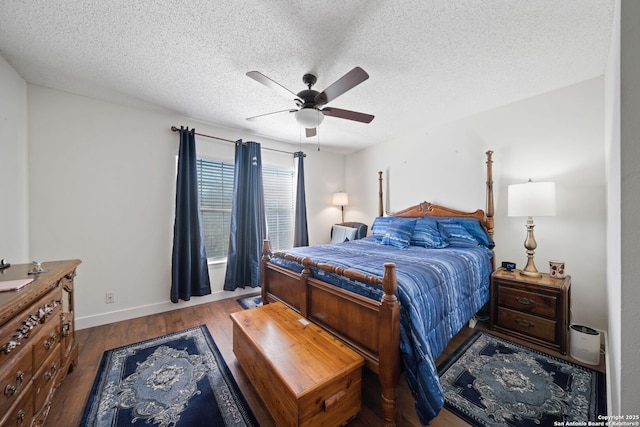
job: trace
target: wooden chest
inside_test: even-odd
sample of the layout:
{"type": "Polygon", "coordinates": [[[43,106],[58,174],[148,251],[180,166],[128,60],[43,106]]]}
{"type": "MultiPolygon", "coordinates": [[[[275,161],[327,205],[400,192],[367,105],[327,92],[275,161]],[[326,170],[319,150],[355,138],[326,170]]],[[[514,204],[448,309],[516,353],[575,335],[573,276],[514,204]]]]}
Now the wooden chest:
{"type": "Polygon", "coordinates": [[[338,340],[281,303],[274,303],[231,314],[233,322],[233,350],[237,359],[274,419],[278,426],[337,426],[345,424],[359,413],[361,405],[361,368],[365,362],[363,358],[338,340]]]}

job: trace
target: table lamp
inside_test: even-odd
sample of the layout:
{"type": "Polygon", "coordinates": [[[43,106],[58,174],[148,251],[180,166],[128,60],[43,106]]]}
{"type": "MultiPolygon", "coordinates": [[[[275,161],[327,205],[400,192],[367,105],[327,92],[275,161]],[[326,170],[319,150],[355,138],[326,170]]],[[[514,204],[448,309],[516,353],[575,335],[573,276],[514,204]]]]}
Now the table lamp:
{"type": "Polygon", "coordinates": [[[526,249],[528,259],[525,268],[521,270],[521,274],[531,277],[540,277],[541,275],[536,268],[534,261],[534,253],[537,246],[533,231],[534,227],[533,216],[555,216],[556,207],[555,198],[555,182],[532,182],[530,178],[528,183],[509,185],[508,190],[508,216],[524,216],[528,217],[526,225],[527,231],[527,235],[524,245],[526,249]]]}
{"type": "Polygon", "coordinates": [[[348,205],[349,201],[348,200],[348,194],[344,192],[338,192],[333,194],[333,205],[342,207],[341,208],[342,214],[342,222],[344,222],[344,206],[348,205]]]}

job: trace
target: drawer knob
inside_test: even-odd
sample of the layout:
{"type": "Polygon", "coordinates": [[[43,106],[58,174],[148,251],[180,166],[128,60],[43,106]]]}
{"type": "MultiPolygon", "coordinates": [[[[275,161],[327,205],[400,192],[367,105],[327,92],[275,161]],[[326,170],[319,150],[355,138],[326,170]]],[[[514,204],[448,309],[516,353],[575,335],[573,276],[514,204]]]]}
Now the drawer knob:
{"type": "Polygon", "coordinates": [[[18,371],[16,375],[16,382],[15,386],[10,385],[6,385],[4,391],[4,395],[8,397],[13,397],[20,389],[22,385],[24,377],[24,373],[22,371],[18,371]]]}
{"type": "Polygon", "coordinates": [[[526,320],[518,318],[516,318],[515,321],[517,323],[521,326],[524,327],[531,327],[535,326],[535,324],[526,320]]]}
{"type": "Polygon", "coordinates": [[[56,372],[57,372],[57,368],[55,362],[54,364],[53,362],[48,371],[45,372],[43,376],[44,376],[45,380],[48,381],[55,376],[56,372]]]}
{"type": "Polygon", "coordinates": [[[26,414],[25,413],[22,409],[20,409],[17,414],[18,427],[23,425],[26,414]]]}
{"type": "Polygon", "coordinates": [[[55,333],[52,333],[49,338],[44,340],[43,345],[43,346],[45,350],[49,350],[55,345],[57,337],[55,333]]]}
{"type": "Polygon", "coordinates": [[[528,298],[516,296],[515,298],[518,303],[525,305],[531,305],[535,302],[534,301],[528,298]]]}

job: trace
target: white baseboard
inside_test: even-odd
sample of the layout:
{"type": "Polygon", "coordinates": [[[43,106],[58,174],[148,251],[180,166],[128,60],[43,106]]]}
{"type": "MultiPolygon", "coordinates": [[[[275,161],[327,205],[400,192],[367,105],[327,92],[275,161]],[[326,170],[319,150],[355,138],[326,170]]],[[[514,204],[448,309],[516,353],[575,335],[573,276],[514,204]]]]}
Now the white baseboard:
{"type": "Polygon", "coordinates": [[[174,310],[234,297],[241,297],[247,294],[252,294],[260,291],[260,288],[252,288],[248,287],[234,291],[215,291],[210,295],[199,297],[194,297],[189,301],[182,301],[175,303],[168,301],[152,304],[103,313],[89,316],[79,317],[75,318],[75,326],[77,330],[88,328],[130,319],[174,310]]]}

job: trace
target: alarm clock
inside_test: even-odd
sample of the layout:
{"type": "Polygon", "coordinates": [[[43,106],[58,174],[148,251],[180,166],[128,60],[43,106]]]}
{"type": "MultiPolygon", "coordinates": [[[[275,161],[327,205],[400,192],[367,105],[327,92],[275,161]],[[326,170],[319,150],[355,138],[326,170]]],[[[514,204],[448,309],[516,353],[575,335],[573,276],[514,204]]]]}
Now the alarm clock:
{"type": "Polygon", "coordinates": [[[507,262],[503,261],[502,264],[502,268],[503,268],[508,271],[511,271],[516,268],[516,263],[512,262],[507,262]]]}

